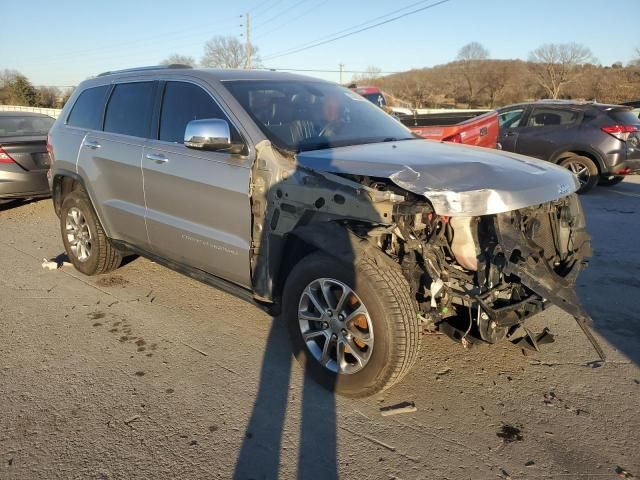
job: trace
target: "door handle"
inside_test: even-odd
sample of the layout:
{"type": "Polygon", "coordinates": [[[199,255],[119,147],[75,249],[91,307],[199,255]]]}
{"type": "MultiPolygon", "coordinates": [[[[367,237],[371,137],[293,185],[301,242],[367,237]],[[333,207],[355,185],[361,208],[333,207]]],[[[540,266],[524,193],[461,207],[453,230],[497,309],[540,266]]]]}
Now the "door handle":
{"type": "Polygon", "coordinates": [[[88,148],[95,149],[93,150],[100,148],[101,146],[99,142],[95,140],[89,140],[85,139],[82,145],[88,148]]]}
{"type": "Polygon", "coordinates": [[[509,132],[506,132],[504,136],[507,137],[511,137],[516,135],[516,133],[511,131],[507,131],[509,132]]]}
{"type": "Polygon", "coordinates": [[[168,158],[165,156],[161,154],[146,154],[145,157],[147,159],[153,161],[158,164],[164,164],[168,162],[168,158]]]}

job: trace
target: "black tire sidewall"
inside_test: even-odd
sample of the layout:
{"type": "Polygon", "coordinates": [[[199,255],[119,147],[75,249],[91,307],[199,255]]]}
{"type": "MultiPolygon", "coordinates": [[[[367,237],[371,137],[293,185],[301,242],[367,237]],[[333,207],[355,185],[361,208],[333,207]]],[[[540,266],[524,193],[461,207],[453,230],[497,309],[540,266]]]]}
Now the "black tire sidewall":
{"type": "Polygon", "coordinates": [[[380,390],[387,382],[392,373],[393,367],[390,357],[394,343],[394,334],[390,319],[390,313],[381,296],[376,290],[374,282],[367,273],[358,268],[357,261],[353,266],[322,253],[314,253],[300,261],[288,277],[284,292],[282,313],[290,335],[294,355],[308,374],[325,387],[346,396],[356,397],[365,396],[380,390]],[[309,353],[300,331],[298,319],[298,306],[301,294],[307,285],[319,278],[332,278],[346,284],[354,290],[368,310],[373,324],[374,344],[373,351],[367,365],[359,372],[348,375],[338,375],[325,368],[309,353]]]}
{"type": "Polygon", "coordinates": [[[77,270],[86,275],[94,275],[98,269],[100,249],[105,248],[102,244],[103,239],[98,230],[97,223],[97,218],[92,207],[84,194],[80,192],[76,191],[66,196],[63,201],[60,213],[61,232],[64,245],[69,260],[77,270]],[[77,208],[84,214],[91,236],[92,243],[90,257],[84,262],[76,258],[71,249],[67,239],[66,230],[66,220],[68,212],[73,207],[77,208]]]}

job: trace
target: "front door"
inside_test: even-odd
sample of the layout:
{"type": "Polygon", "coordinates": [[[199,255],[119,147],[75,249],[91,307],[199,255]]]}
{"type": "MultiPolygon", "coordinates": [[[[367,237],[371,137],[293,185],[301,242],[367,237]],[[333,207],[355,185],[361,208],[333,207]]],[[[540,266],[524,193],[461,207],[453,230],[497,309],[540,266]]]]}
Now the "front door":
{"type": "Polygon", "coordinates": [[[525,107],[517,107],[504,111],[500,112],[498,117],[500,129],[499,139],[498,142],[503,150],[512,152],[516,152],[516,147],[518,136],[519,128],[525,112],[525,107]]]}
{"type": "MultiPolygon", "coordinates": [[[[185,147],[183,143],[186,124],[191,120],[209,118],[229,120],[212,96],[200,86],[189,82],[169,81],[164,85],[157,140],[150,140],[144,148],[143,159],[144,188],[147,208],[146,220],[152,251],[165,258],[215,275],[243,286],[251,286],[249,256],[251,232],[251,213],[249,197],[250,165],[248,157],[221,152],[202,151],[185,147]]],[[[232,126],[233,135],[239,135],[232,126]]]]}

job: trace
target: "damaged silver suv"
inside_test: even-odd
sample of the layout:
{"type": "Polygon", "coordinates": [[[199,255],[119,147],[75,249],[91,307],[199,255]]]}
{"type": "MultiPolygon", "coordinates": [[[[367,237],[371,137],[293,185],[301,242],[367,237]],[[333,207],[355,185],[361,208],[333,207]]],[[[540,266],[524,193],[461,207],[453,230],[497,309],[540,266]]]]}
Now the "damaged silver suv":
{"type": "Polygon", "coordinates": [[[135,253],[279,312],[288,326],[295,355],[318,381],[347,396],[369,396],[399,381],[409,371],[418,354],[424,328],[443,329],[463,343],[472,339],[493,343],[505,338],[513,329],[553,303],[583,322],[588,319],[574,291],[574,283],[590,252],[581,206],[575,194],[580,182],[569,171],[551,164],[510,153],[422,140],[386,113],[350,90],[329,82],[276,72],[197,70],[175,65],[104,73],[80,84],[50,132],[50,184],[66,251],[77,270],[91,276],[116,269],[125,254],[135,253]]]}

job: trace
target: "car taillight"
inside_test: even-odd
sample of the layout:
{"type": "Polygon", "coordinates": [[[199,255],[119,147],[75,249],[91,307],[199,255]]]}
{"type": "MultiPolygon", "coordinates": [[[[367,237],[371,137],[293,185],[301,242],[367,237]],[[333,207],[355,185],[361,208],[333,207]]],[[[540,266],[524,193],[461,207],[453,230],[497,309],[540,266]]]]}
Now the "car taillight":
{"type": "Polygon", "coordinates": [[[460,133],[458,133],[451,136],[445,138],[442,140],[446,142],[459,143],[463,143],[462,141],[462,137],[460,133]]]}
{"type": "Polygon", "coordinates": [[[14,159],[0,147],[0,163],[15,163],[14,159]]]}
{"type": "Polygon", "coordinates": [[[631,134],[639,131],[638,126],[632,125],[613,125],[611,126],[606,126],[601,128],[602,131],[609,134],[622,141],[627,141],[631,134]]]}

